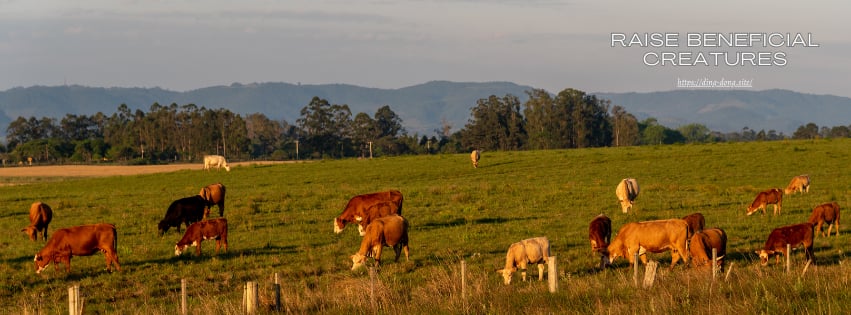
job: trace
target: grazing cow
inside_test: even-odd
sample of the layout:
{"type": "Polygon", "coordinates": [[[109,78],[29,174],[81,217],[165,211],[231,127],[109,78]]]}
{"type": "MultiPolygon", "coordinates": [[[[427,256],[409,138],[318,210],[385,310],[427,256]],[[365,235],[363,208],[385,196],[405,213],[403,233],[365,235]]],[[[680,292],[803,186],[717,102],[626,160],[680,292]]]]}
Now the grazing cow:
{"type": "Polygon", "coordinates": [[[220,155],[204,155],[204,169],[207,170],[215,166],[219,170],[223,166],[229,173],[230,169],[227,163],[225,158],[220,155]]]}
{"type": "Polygon", "coordinates": [[[809,191],[810,180],[808,175],[800,175],[792,178],[788,186],[784,189],[784,193],[788,195],[789,194],[794,194],[795,192],[799,192],[803,193],[809,191]]]}
{"type": "Polygon", "coordinates": [[[705,226],[705,220],[704,216],[700,213],[694,213],[681,218],[687,223],[689,228],[688,235],[689,239],[696,233],[702,230],[705,226]]]}
{"type": "Polygon", "coordinates": [[[401,251],[404,251],[406,260],[409,261],[408,235],[409,223],[404,217],[397,215],[392,215],[376,219],[367,227],[365,235],[362,239],[359,251],[350,257],[353,263],[352,271],[364,265],[366,258],[370,256],[374,258],[376,267],[380,266],[381,252],[383,247],[392,247],[395,252],[395,261],[398,262],[401,251]]]}
{"type": "Polygon", "coordinates": [[[217,205],[219,209],[220,217],[223,217],[225,202],[226,188],[223,184],[219,183],[214,183],[216,184],[211,184],[204,187],[200,190],[199,195],[206,201],[207,205],[204,214],[204,219],[206,219],[209,214],[210,209],[213,205],[217,205]]]}
{"type": "Polygon", "coordinates": [[[700,268],[706,268],[711,267],[710,261],[712,260],[712,248],[716,249],[716,265],[723,268],[723,258],[726,254],[726,250],[727,236],[724,230],[717,228],[711,228],[696,232],[691,238],[689,248],[691,256],[691,263],[693,267],[700,268]]]}
{"type": "MultiPolygon", "coordinates": [[[[400,191],[396,190],[385,191],[355,196],[349,200],[344,210],[334,221],[334,233],[341,233],[347,224],[355,222],[360,222],[367,218],[374,219],[382,216],[374,213],[367,214],[367,212],[376,211],[389,211],[389,214],[393,214],[402,215],[403,196],[400,191]],[[388,208],[383,206],[371,208],[374,204],[390,202],[396,205],[388,208]]],[[[363,237],[366,225],[359,225],[359,234],[363,237]]]]}
{"type": "Polygon", "coordinates": [[[622,208],[622,212],[625,213],[632,209],[635,200],[639,194],[640,190],[636,179],[630,178],[624,178],[618,185],[616,189],[616,194],[622,208]]]}
{"type": "Polygon", "coordinates": [[[638,252],[643,263],[647,264],[646,252],[658,253],[671,250],[672,261],[671,268],[672,270],[681,257],[686,264],[688,259],[687,244],[688,224],[682,219],[662,220],[627,223],[621,227],[617,235],[609,245],[607,251],[606,263],[611,264],[617,257],[625,257],[629,260],[630,264],[634,264],[634,254],[638,252]]]}
{"type": "Polygon", "coordinates": [[[158,227],[158,233],[160,237],[171,228],[169,227],[176,227],[179,233],[181,224],[185,224],[187,227],[191,224],[202,220],[207,204],[205,200],[200,196],[196,195],[197,196],[188,197],[176,200],[172,202],[168,209],[164,219],[159,222],[158,227]]]}
{"type": "Polygon", "coordinates": [[[471,153],[470,158],[475,169],[476,167],[477,169],[480,158],[480,151],[478,150],[473,150],[471,153]]]}
{"type": "Polygon", "coordinates": [[[42,237],[44,241],[47,241],[48,231],[48,226],[52,219],[52,210],[48,205],[41,202],[34,202],[30,208],[29,215],[30,225],[23,229],[21,231],[26,233],[32,241],[37,241],[39,232],[42,232],[42,237]]]}
{"type": "Polygon", "coordinates": [[[99,252],[104,252],[106,259],[106,270],[111,271],[110,265],[114,265],[116,271],[120,271],[117,250],[117,234],[114,224],[98,223],[100,224],[85,225],[68,228],[59,229],[55,231],[46,244],[35,256],[34,260],[37,274],[43,271],[51,262],[55,263],[55,268],[58,268],[58,263],[64,263],[66,266],[66,272],[70,272],[70,263],[72,256],[89,256],[99,252]]]}
{"type": "Polygon", "coordinates": [[[816,206],[813,210],[808,222],[814,225],[818,232],[823,236],[830,237],[832,228],[836,225],[836,235],[838,238],[839,234],[840,206],[835,202],[831,202],[816,206]],[[829,224],[827,235],[824,234],[823,227],[824,222],[829,224]]]}
{"type": "Polygon", "coordinates": [[[758,193],[751,205],[747,209],[747,215],[751,215],[757,211],[757,210],[762,209],[762,213],[765,214],[767,205],[772,204],[774,205],[774,215],[778,215],[781,211],[782,197],[782,193],[780,189],[776,188],[772,188],[762,192],[758,193]]]}
{"type": "Polygon", "coordinates": [[[611,239],[612,228],[611,225],[611,219],[601,213],[592,220],[589,226],[589,235],[592,251],[601,254],[601,260],[600,267],[605,268],[605,251],[611,239]]]}
{"type": "Polygon", "coordinates": [[[784,254],[788,257],[789,253],[786,252],[786,245],[790,244],[793,249],[799,246],[803,246],[808,260],[814,261],[813,244],[813,225],[809,223],[796,224],[780,227],[772,230],[765,244],[763,249],[754,252],[760,256],[762,266],[766,266],[771,255],[776,254],[776,263],[780,263],[780,254],[784,254]]]}
{"type": "Polygon", "coordinates": [[[527,239],[511,244],[507,252],[504,269],[497,270],[503,277],[505,286],[511,283],[513,273],[517,271],[518,266],[521,271],[522,280],[526,282],[527,264],[538,264],[538,271],[539,281],[543,280],[544,264],[547,264],[550,256],[549,243],[547,237],[537,237],[527,239]]]}
{"type": "Polygon", "coordinates": [[[201,256],[201,241],[209,239],[216,239],[216,255],[222,246],[227,252],[227,229],[228,231],[227,221],[224,217],[211,220],[206,220],[194,223],[187,227],[185,234],[175,245],[175,256],[180,256],[187,247],[192,246],[196,246],[196,256],[201,256]]]}

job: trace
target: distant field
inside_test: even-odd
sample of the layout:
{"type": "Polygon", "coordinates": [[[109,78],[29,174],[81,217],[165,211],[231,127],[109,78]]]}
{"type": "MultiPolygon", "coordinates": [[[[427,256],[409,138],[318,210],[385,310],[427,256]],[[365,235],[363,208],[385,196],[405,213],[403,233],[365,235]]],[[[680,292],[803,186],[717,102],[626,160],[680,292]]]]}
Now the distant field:
{"type": "Polygon", "coordinates": [[[4,171],[49,170],[45,167],[0,168],[0,202],[0,313],[67,313],[67,286],[80,284],[89,313],[175,314],[179,303],[180,279],[187,279],[191,314],[239,314],[243,283],[258,280],[265,312],[269,312],[273,274],[280,274],[286,311],[297,313],[501,313],[621,314],[850,313],[851,286],[845,250],[851,242],[844,224],[841,237],[815,240],[817,262],[801,278],[803,253],[793,253],[793,274],[785,274],[781,266],[759,267],[754,254],[773,227],[805,221],[814,205],[835,200],[844,208],[851,204],[851,176],[846,171],[851,160],[851,140],[822,140],[512,152],[484,152],[479,169],[472,168],[467,154],[420,156],[278,164],[249,163],[233,167],[231,172],[202,171],[199,164],[176,165],[168,172],[110,173],[101,168],[93,175],[71,175],[75,167],[38,174],[13,175],[4,171]],[[587,237],[588,222],[600,212],[611,216],[615,232],[626,222],[686,216],[702,211],[709,227],[723,227],[729,236],[727,262],[733,266],[729,276],[710,281],[708,275],[680,265],[669,271],[670,254],[650,255],[662,264],[655,287],[648,289],[633,288],[631,270],[623,259],[603,273],[593,269],[599,258],[591,253],[587,237]],[[371,300],[369,277],[364,270],[351,272],[349,256],[357,250],[360,240],[354,227],[334,235],[331,221],[355,194],[398,188],[405,196],[403,213],[411,223],[411,262],[393,263],[392,250],[386,250],[371,300]],[[95,222],[110,222],[118,226],[121,272],[105,273],[103,254],[73,258],[71,274],[51,268],[36,276],[31,258],[44,244],[30,242],[19,230],[27,225],[28,206],[37,199],[51,205],[56,213],[49,233],[59,228],[95,222]],[[182,236],[172,230],[162,238],[156,237],[156,225],[172,200],[196,194],[201,186],[220,181],[229,189],[225,212],[230,228],[228,253],[213,255],[214,241],[204,242],[202,258],[189,253],[173,258],[174,243],[182,236]],[[559,293],[549,294],[545,282],[516,282],[506,287],[495,270],[503,267],[506,247],[519,239],[547,235],[559,262],[559,293]],[[782,215],[745,215],[745,209],[759,190],[785,186],[794,175],[809,174],[812,180],[811,193],[784,196],[782,215]],[[613,190],[622,177],[637,177],[642,188],[633,213],[622,215],[613,190]],[[460,260],[468,262],[467,296],[461,296],[460,260]]]}

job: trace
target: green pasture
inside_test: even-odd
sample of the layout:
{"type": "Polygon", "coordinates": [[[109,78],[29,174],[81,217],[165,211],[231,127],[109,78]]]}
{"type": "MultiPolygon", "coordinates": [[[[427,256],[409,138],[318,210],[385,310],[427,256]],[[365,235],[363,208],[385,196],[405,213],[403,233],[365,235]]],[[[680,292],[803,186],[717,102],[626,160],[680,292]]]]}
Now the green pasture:
{"type": "Polygon", "coordinates": [[[850,244],[848,224],[843,224],[841,237],[816,238],[816,263],[802,274],[804,255],[800,250],[793,253],[792,273],[787,274],[782,266],[760,267],[754,251],[761,247],[772,228],[806,221],[813,206],[835,200],[844,208],[851,206],[851,140],[760,142],[512,152],[483,152],[479,169],[473,169],[467,154],[320,161],[234,167],[231,172],[191,170],[160,174],[101,178],[26,178],[17,186],[14,178],[0,179],[0,269],[0,314],[67,314],[67,287],[80,284],[87,314],[178,314],[180,279],[187,279],[190,314],[239,314],[244,282],[259,281],[264,313],[271,313],[273,274],[279,273],[285,313],[481,314],[631,314],[635,313],[748,314],[851,313],[851,288],[845,250],[850,244]],[[679,265],[671,270],[669,253],[649,256],[662,264],[654,287],[644,289],[633,286],[631,269],[625,260],[618,260],[613,268],[602,272],[594,269],[599,260],[590,250],[587,223],[600,212],[612,217],[615,233],[626,222],[682,217],[693,212],[703,212],[708,227],[722,227],[728,234],[727,265],[730,272],[711,280],[709,274],[679,265]],[[373,283],[365,269],[352,272],[349,257],[358,250],[360,239],[353,225],[337,236],[331,223],[353,195],[396,188],[404,194],[403,215],[409,220],[411,261],[394,263],[392,249],[385,249],[381,269],[373,283]],[[27,225],[29,204],[42,200],[55,210],[49,230],[104,221],[117,225],[121,272],[106,273],[104,256],[74,257],[70,274],[51,266],[38,276],[31,259],[45,242],[30,242],[20,230],[27,225]],[[182,235],[172,229],[160,239],[155,227],[173,200],[197,194],[202,186],[220,181],[228,187],[225,216],[229,223],[229,251],[215,255],[215,241],[203,242],[203,256],[195,257],[193,249],[176,258],[172,249],[182,235]],[[528,270],[534,281],[505,286],[495,270],[501,268],[509,244],[533,236],[548,236],[559,267],[559,292],[548,293],[546,281],[538,283],[536,267],[528,270]],[[809,174],[812,184],[808,194],[785,195],[780,216],[744,213],[757,192],[772,187],[784,188],[794,175],[809,174]],[[632,213],[622,214],[613,190],[623,177],[636,177],[642,189],[632,213]],[[467,262],[466,295],[462,295],[460,260],[467,262]]]}

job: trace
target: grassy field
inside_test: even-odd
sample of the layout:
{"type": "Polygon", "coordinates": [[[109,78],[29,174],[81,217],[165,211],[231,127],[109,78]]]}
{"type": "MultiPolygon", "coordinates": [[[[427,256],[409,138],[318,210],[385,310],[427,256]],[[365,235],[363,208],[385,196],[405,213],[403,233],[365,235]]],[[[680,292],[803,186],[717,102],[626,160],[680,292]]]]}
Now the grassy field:
{"type": "MultiPolygon", "coordinates": [[[[186,279],[191,314],[239,314],[245,281],[259,281],[264,312],[271,312],[273,274],[280,274],[286,313],[387,313],[446,314],[469,313],[508,314],[631,314],[635,313],[748,314],[851,314],[851,288],[845,250],[851,242],[844,226],[840,238],[816,238],[816,263],[802,275],[804,255],[800,250],[793,254],[793,273],[787,274],[782,266],[760,267],[754,251],[761,247],[772,228],[806,221],[813,206],[835,200],[844,208],[851,204],[851,175],[845,172],[851,162],[851,140],[820,140],[514,152],[484,152],[479,169],[473,169],[467,154],[420,156],[235,167],[230,173],[189,170],[159,174],[82,179],[58,178],[26,179],[26,185],[0,186],[0,314],[67,314],[67,287],[79,283],[88,314],[175,314],[179,309],[180,279],[186,279]],[[708,227],[722,227],[729,235],[727,261],[731,273],[711,281],[709,274],[679,265],[669,271],[670,254],[650,255],[662,264],[655,286],[647,289],[633,287],[632,272],[625,260],[617,261],[614,268],[599,272],[588,241],[588,222],[600,212],[612,217],[615,232],[626,222],[679,217],[695,212],[704,213],[708,227]],[[366,270],[351,272],[349,256],[358,250],[360,239],[354,226],[336,236],[331,223],[353,195],[396,188],[405,194],[403,213],[411,224],[411,261],[394,263],[391,250],[385,250],[383,265],[373,284],[366,270]],[[50,267],[38,276],[31,261],[44,242],[30,242],[19,230],[26,226],[29,204],[40,199],[55,210],[50,233],[59,228],[98,222],[115,223],[119,232],[118,249],[122,271],[107,274],[103,254],[73,258],[70,274],[50,267]],[[229,222],[229,252],[213,254],[214,242],[205,241],[201,258],[192,250],[180,257],[173,256],[174,245],[182,235],[172,230],[160,239],[155,228],[171,201],[196,194],[203,185],[220,181],[228,187],[225,215],[229,222]],[[548,293],[546,281],[516,282],[506,287],[495,270],[501,268],[509,244],[532,236],[548,236],[559,265],[559,292],[548,293]],[[773,187],[783,188],[794,175],[810,174],[812,182],[810,193],[784,196],[782,215],[744,215],[756,192],[773,187]],[[622,214],[613,191],[620,178],[636,177],[642,188],[633,213],[622,214]],[[461,295],[460,260],[467,263],[467,295],[461,295]]],[[[534,267],[528,273],[537,279],[534,267]]]]}

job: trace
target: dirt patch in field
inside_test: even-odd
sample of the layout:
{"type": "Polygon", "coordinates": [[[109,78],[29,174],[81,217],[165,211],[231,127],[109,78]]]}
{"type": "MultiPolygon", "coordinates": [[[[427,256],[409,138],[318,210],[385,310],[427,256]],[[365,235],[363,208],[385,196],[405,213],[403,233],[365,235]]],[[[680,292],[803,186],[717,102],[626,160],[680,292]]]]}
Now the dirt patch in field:
{"type": "MultiPolygon", "coordinates": [[[[0,168],[0,177],[101,177],[160,173],[171,172],[189,169],[202,171],[204,165],[193,163],[188,164],[149,165],[129,166],[103,165],[60,165],[38,166],[22,166],[4,167],[0,168]]],[[[264,164],[273,164],[294,163],[291,161],[254,161],[248,162],[228,163],[233,168],[241,165],[264,164]]],[[[219,172],[226,172],[222,168],[219,172]]],[[[213,168],[213,172],[218,171],[213,168]]]]}

